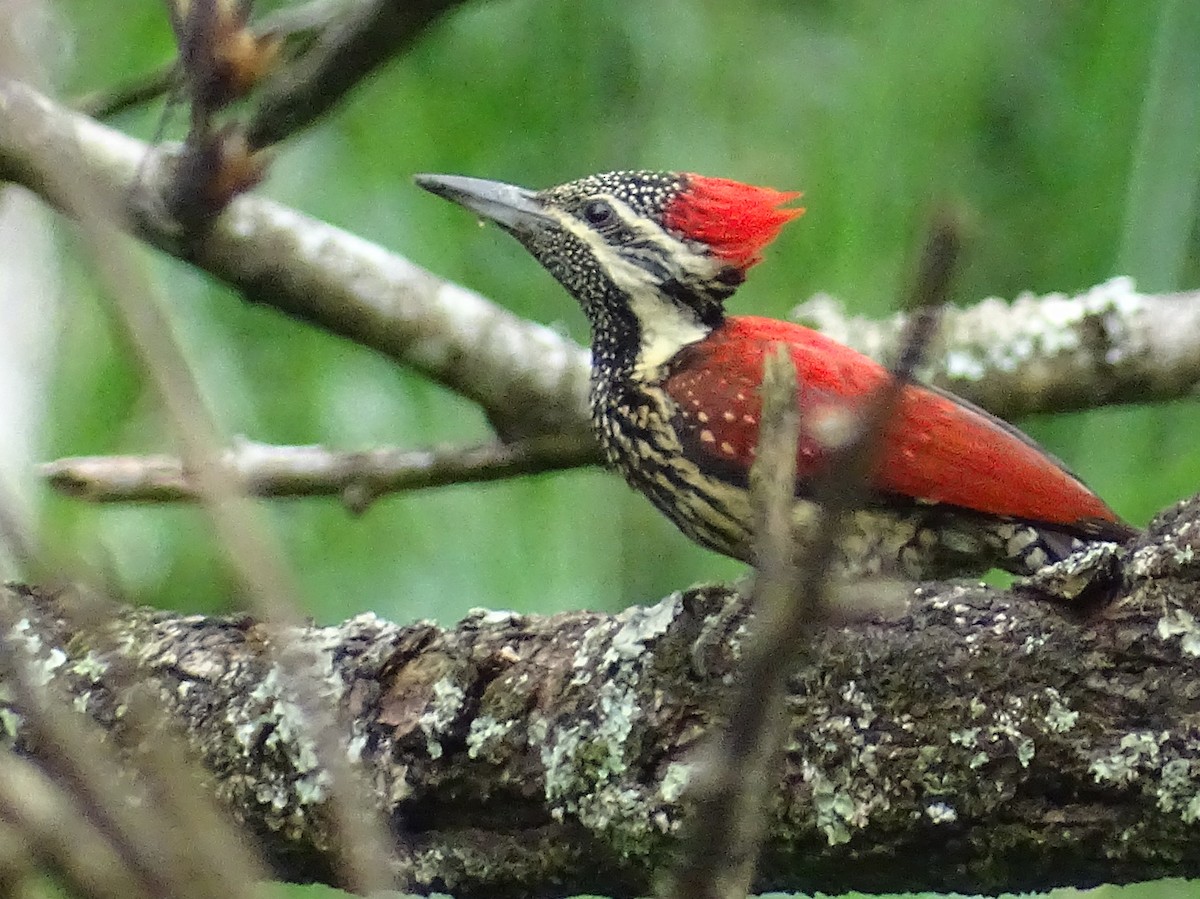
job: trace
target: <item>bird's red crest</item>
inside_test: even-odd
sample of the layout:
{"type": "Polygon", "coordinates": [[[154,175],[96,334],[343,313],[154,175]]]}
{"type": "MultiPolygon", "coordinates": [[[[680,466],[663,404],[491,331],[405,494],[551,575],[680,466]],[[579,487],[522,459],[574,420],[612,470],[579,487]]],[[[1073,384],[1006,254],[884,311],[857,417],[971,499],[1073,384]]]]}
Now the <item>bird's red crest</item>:
{"type": "Polygon", "coordinates": [[[706,243],[717,256],[742,269],[761,261],[761,250],[775,239],[783,225],[802,214],[804,208],[780,209],[781,205],[802,196],[799,192],[786,192],[743,184],[732,180],[687,174],[684,187],[665,210],[665,222],[668,227],[687,238],[706,243]]]}

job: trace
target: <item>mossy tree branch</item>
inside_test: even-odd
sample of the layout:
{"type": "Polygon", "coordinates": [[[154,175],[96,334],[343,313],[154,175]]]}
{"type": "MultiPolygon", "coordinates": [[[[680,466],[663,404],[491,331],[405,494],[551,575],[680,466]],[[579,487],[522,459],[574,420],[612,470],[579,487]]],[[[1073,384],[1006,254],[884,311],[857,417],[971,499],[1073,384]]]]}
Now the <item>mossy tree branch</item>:
{"type": "MultiPolygon", "coordinates": [[[[1008,592],[969,584],[925,584],[901,618],[830,630],[792,679],[785,764],[772,804],[759,887],[836,893],[851,890],[1014,891],[1200,874],[1200,728],[1193,711],[1200,689],[1200,496],[1159,517],[1141,541],[1039,582],[1073,596],[1084,578],[1091,607],[1049,601],[1031,586],[1008,592]]],[[[395,881],[410,891],[449,890],[459,897],[645,893],[675,844],[691,751],[715,722],[743,648],[746,620],[739,596],[724,587],[697,588],[614,616],[574,611],[546,618],[480,611],[451,628],[394,625],[365,614],[335,627],[291,630],[282,639],[309,654],[308,664],[339,716],[344,751],[362,766],[396,832],[395,881]]],[[[118,607],[106,620],[74,624],[69,601],[29,589],[4,593],[10,641],[46,689],[63,689],[116,745],[128,745],[121,708],[130,679],[159,697],[167,717],[206,766],[210,788],[259,839],[266,858],[283,878],[334,880],[327,779],[315,761],[304,721],[270,650],[278,637],[261,624],[118,607]]],[[[12,746],[35,762],[44,750],[29,741],[18,704],[2,712],[12,746]]]]}

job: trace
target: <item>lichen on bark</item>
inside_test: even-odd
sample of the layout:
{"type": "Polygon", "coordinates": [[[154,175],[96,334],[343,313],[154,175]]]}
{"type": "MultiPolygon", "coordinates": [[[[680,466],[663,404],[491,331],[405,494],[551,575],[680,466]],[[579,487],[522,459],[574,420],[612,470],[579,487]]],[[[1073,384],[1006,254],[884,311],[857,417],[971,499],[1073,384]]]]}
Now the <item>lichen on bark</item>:
{"type": "MultiPolygon", "coordinates": [[[[402,889],[494,896],[644,893],[675,848],[697,747],[718,723],[750,620],[736,590],[709,585],[613,615],[577,611],[546,617],[479,610],[452,627],[392,624],[366,614],[334,627],[277,630],[265,623],[112,607],[102,620],[77,621],[68,595],[11,587],[3,595],[9,640],[37,689],[67,698],[136,764],[137,753],[124,730],[123,702],[131,683],[153,691],[167,719],[202,761],[210,788],[253,834],[282,878],[335,880],[329,782],[287,672],[302,671],[334,714],[339,752],[363,772],[395,834],[392,872],[402,889]]],[[[1165,512],[1139,542],[1093,554],[1008,591],[967,583],[926,584],[915,590],[902,617],[828,630],[791,681],[789,737],[760,872],[760,887],[812,891],[929,889],[992,892],[1195,875],[1200,851],[1200,729],[1192,710],[1200,692],[1200,499],[1165,512]]],[[[1,710],[9,745],[36,762],[42,749],[23,732],[23,709],[8,696],[1,710]]]]}

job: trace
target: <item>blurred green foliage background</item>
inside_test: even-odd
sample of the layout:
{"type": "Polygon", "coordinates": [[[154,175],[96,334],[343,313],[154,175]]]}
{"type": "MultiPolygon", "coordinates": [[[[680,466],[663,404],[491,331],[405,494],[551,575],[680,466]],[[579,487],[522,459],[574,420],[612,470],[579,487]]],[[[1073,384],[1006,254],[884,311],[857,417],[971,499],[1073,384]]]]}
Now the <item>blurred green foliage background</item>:
{"type": "MultiPolygon", "coordinates": [[[[496,0],[457,9],[320,125],[280,149],[263,192],[391,248],[516,310],[587,340],[583,317],[560,289],[509,239],[411,185],[414,171],[466,173],[539,187],[599,170],[633,167],[689,170],[804,191],[808,214],[788,229],[732,303],[733,310],[780,316],[816,291],[830,291],[855,311],[883,315],[895,308],[932,202],[953,197],[972,214],[972,237],[957,291],[960,302],[1032,291],[1079,290],[1117,273],[1134,275],[1147,291],[1199,285],[1196,217],[1200,28],[1194,2],[912,0],[904,3],[669,0],[580,3],[496,0]]],[[[357,519],[329,500],[277,502],[271,513],[311,611],[325,621],[368,609],[403,620],[424,615],[450,622],[475,605],[545,612],[567,607],[618,608],[702,580],[735,576],[741,567],[692,546],[615,477],[596,469],[386,498],[357,519]]],[[[488,430],[477,408],[368,352],[256,307],[184,266],[146,252],[145,261],[169,295],[178,329],[216,413],[229,433],[267,442],[318,443],[344,448],[483,440],[488,430]]],[[[86,262],[67,251],[69,308],[62,328],[57,387],[46,433],[45,456],[168,449],[171,440],[142,382],[113,338],[86,262]]],[[[46,496],[44,532],[51,541],[108,565],[136,599],[196,609],[227,608],[233,588],[201,512],[185,507],[96,508],[46,496]]],[[[1020,422],[1136,523],[1200,485],[1198,404],[1191,399],[1151,409],[1121,408],[1020,422]]],[[[65,0],[58,6],[70,34],[67,97],[116,83],[169,59],[173,43],[158,0],[124,0],[121,15],[90,0],[65,0]]],[[[162,113],[158,106],[120,116],[115,125],[151,136],[162,113]]],[[[183,129],[185,115],[177,109],[167,131],[183,129]]]]}
{"type": "MultiPolygon", "coordinates": [[[[362,235],[584,342],[587,330],[575,306],[513,241],[411,185],[415,171],[462,173],[542,186],[595,171],[635,167],[694,171],[803,191],[808,214],[786,232],[732,303],[733,310],[780,316],[817,291],[831,292],[856,312],[884,315],[896,308],[930,205],[949,196],[970,210],[973,234],[956,294],[964,304],[990,295],[1079,290],[1116,274],[1132,274],[1145,291],[1200,286],[1196,196],[1200,177],[1200,4],[1187,0],[908,0],[904,3],[761,0],[610,0],[588,3],[494,0],[468,4],[447,17],[332,116],[279,150],[263,193],[362,235]]],[[[401,620],[426,616],[450,623],[474,605],[543,612],[572,607],[616,609],[699,581],[737,576],[742,567],[692,546],[613,475],[586,470],[386,498],[357,519],[329,500],[279,502],[270,511],[309,610],[320,620],[337,620],[367,609],[401,620]]],[[[341,448],[481,441],[489,434],[477,408],[368,351],[255,307],[185,266],[146,251],[144,261],[169,296],[177,327],[215,413],[229,433],[265,442],[318,443],[341,448]]],[[[171,450],[164,419],[109,326],[93,275],[66,228],[60,231],[67,301],[43,456],[171,450]]],[[[198,611],[237,605],[227,567],[201,512],[187,507],[98,507],[43,495],[40,528],[57,553],[81,553],[112,571],[133,599],[198,611]]],[[[1200,402],[1190,399],[1152,408],[1117,408],[1020,422],[1138,525],[1174,499],[1200,489],[1200,402]]],[[[68,32],[64,96],[79,95],[156,67],[172,55],[173,44],[159,0],[123,0],[119,8],[92,0],[63,0],[56,7],[68,32]]],[[[116,126],[149,138],[162,114],[159,106],[119,116],[116,126]]],[[[177,110],[167,131],[181,132],[185,115],[177,110]]]]}
{"type": "MultiPolygon", "coordinates": [[[[805,191],[808,215],[786,232],[732,307],[779,316],[815,291],[831,291],[855,311],[884,314],[894,308],[929,206],[935,198],[954,197],[973,213],[972,242],[958,288],[960,300],[1083,288],[1116,273],[1133,273],[1144,290],[1196,286],[1200,276],[1195,225],[1196,153],[1164,158],[1160,144],[1182,128],[1177,107],[1150,102],[1165,90],[1200,108],[1200,78],[1185,84],[1171,54],[1200,52],[1194,13],[1153,2],[767,2],[553,3],[543,0],[470,4],[451,15],[330,118],[280,150],[265,193],[375,240],[526,315],[587,339],[581,315],[517,245],[411,186],[416,170],[467,173],[541,186],[599,170],[632,167],[692,170],[805,191]],[[1189,200],[1171,219],[1136,191],[1189,200]],[[1157,246],[1170,239],[1176,258],[1162,259],[1157,246]]],[[[427,615],[449,622],[476,604],[542,612],[577,606],[612,608],[656,597],[694,581],[735,575],[739,567],[691,546],[612,475],[590,470],[389,498],[358,519],[324,499],[278,503],[272,513],[311,610],[325,620],[368,609],[403,619],[427,615]]],[[[146,254],[172,301],[178,327],[214,409],[229,432],[262,441],[356,447],[481,440],[487,427],[471,405],[365,351],[257,308],[182,265],[146,254]]],[[[1200,484],[1197,403],[1185,401],[1153,409],[1114,409],[1021,422],[1136,523],[1200,484]]],[[[228,605],[230,585],[201,513],[184,507],[98,508],[47,498],[46,535],[103,558],[138,599],[210,610],[228,605]]],[[[108,328],[90,273],[76,260],[69,271],[70,303],[46,455],[168,449],[160,414],[108,328]]],[[[114,83],[168,59],[172,41],[158,2],[127,2],[118,18],[103,4],[75,0],[61,5],[73,36],[68,95],[114,83]]],[[[122,116],[117,125],[148,137],[158,122],[158,107],[122,116]]]]}

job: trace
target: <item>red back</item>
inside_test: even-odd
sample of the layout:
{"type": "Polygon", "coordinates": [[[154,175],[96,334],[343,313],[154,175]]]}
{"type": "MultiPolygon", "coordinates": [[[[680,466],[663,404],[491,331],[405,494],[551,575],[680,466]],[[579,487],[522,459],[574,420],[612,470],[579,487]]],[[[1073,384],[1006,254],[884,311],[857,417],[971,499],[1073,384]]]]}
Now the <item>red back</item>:
{"type": "MultiPolygon", "coordinates": [[[[824,464],[826,442],[816,435],[837,435],[890,375],[875,361],[806,327],[759,317],[731,317],[706,340],[683,349],[663,387],[680,407],[679,429],[691,452],[707,453],[714,463],[749,469],[757,441],[760,404],[758,389],[766,356],[780,342],[788,347],[799,377],[802,438],[798,450],[798,478],[808,478],[824,464]]],[[[1111,509],[1065,468],[1014,428],[961,400],[923,386],[908,385],[885,432],[880,463],[871,483],[877,492],[1026,520],[1088,530],[1088,522],[1120,522],[1111,509]]]]}

